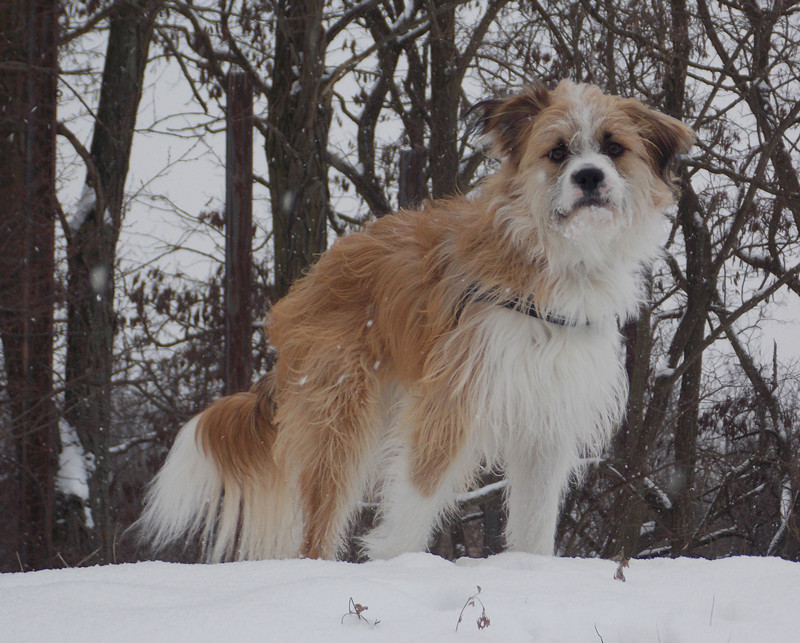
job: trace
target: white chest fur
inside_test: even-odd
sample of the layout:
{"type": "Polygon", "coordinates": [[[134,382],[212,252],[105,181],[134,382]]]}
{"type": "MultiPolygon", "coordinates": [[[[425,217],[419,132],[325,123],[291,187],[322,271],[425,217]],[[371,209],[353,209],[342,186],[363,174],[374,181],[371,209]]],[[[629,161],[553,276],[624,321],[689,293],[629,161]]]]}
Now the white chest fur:
{"type": "Polygon", "coordinates": [[[481,323],[471,357],[474,361],[473,377],[470,386],[470,397],[474,405],[475,435],[479,441],[477,446],[490,461],[508,456],[508,449],[546,451],[553,450],[578,456],[584,450],[603,446],[621,418],[627,393],[627,384],[621,359],[619,334],[614,320],[586,327],[563,327],[513,311],[499,308],[491,311],[481,323]]]}

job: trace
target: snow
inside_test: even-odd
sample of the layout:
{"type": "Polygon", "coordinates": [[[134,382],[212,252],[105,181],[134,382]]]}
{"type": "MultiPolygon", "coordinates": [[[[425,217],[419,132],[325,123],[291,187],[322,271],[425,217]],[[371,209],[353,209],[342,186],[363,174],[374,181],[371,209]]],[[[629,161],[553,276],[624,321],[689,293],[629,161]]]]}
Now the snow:
{"type": "Polygon", "coordinates": [[[109,275],[107,267],[102,265],[92,267],[90,274],[90,283],[93,291],[98,297],[105,293],[108,288],[109,275]]]}
{"type": "Polygon", "coordinates": [[[96,207],[96,192],[94,188],[84,184],[81,194],[75,206],[74,212],[69,218],[67,222],[70,231],[74,232],[79,229],[84,222],[89,213],[96,207]]]}
{"type": "Polygon", "coordinates": [[[397,28],[405,23],[409,22],[413,19],[416,8],[417,3],[413,2],[407,3],[404,11],[394,22],[391,26],[391,30],[396,30],[397,28]]]}
{"type": "MultiPolygon", "coordinates": [[[[74,495],[85,503],[89,500],[88,478],[94,469],[93,455],[85,453],[74,427],[61,418],[59,425],[59,430],[62,447],[59,457],[59,467],[55,481],[57,489],[65,495],[74,495]]],[[[94,525],[89,507],[84,506],[85,517],[87,526],[91,527],[94,525]]]]}
{"type": "Polygon", "coordinates": [[[577,239],[603,230],[613,224],[614,218],[613,212],[609,209],[593,205],[582,209],[572,216],[562,231],[565,237],[571,239],[577,239]]]}
{"type": "Polygon", "coordinates": [[[672,503],[667,493],[660,488],[652,479],[645,475],[642,480],[649,490],[657,496],[662,506],[666,509],[672,509],[672,503]]]}
{"type": "Polygon", "coordinates": [[[675,372],[674,368],[665,367],[657,368],[654,374],[654,379],[668,378],[673,376],[675,372]]]}
{"type": "Polygon", "coordinates": [[[613,579],[618,564],[609,560],[555,558],[508,552],[484,560],[462,559],[454,563],[422,553],[362,564],[309,560],[281,560],[210,565],[192,565],[154,562],[0,575],[0,639],[7,641],[261,641],[446,641],[629,642],[648,641],[695,642],[796,641],[800,618],[800,564],[774,558],[682,559],[632,560],[624,571],[626,582],[613,579]],[[455,629],[460,612],[478,588],[490,625],[479,631],[480,604],[467,605],[457,633],[455,629]],[[347,613],[350,599],[369,608],[360,617],[347,613]]]}
{"type": "Polygon", "coordinates": [[[456,502],[461,505],[474,504],[478,504],[484,502],[492,496],[502,491],[508,484],[508,480],[502,480],[497,482],[491,483],[469,492],[458,494],[456,497],[456,502]]]}

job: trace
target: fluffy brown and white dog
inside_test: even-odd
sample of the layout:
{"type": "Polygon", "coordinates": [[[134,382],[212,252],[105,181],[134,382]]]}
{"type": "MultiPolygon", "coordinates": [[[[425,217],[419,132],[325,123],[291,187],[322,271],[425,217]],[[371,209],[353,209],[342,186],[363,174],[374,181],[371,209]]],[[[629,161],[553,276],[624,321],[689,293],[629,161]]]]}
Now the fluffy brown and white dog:
{"type": "Polygon", "coordinates": [[[182,428],[164,466],[150,487],[138,527],[157,546],[201,534],[208,561],[303,556],[333,558],[341,549],[359,502],[370,492],[381,501],[377,525],[362,541],[370,558],[381,558],[425,548],[433,526],[483,466],[501,468],[507,478],[507,543],[511,549],[551,555],[561,494],[584,454],[602,449],[623,414],[627,393],[618,324],[636,314],[642,298],[642,269],[658,255],[664,209],[675,201],[671,161],[692,146],[693,133],[688,127],[633,100],[603,94],[597,87],[564,81],[551,91],[539,84],[507,98],[486,101],[476,106],[477,122],[503,164],[474,194],[427,203],[422,209],[389,215],[338,241],[270,312],[266,328],[278,354],[275,368],[247,392],[219,400],[182,428]]]}

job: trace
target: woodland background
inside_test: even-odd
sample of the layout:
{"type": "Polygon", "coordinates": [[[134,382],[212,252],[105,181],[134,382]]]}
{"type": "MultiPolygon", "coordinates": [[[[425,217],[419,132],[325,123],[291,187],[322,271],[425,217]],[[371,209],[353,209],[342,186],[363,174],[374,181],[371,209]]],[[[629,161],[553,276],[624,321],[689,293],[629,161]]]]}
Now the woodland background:
{"type": "MultiPolygon", "coordinates": [[[[139,555],[124,531],[139,513],[142,487],[157,470],[179,426],[216,396],[242,388],[270,366],[273,356],[259,329],[268,307],[333,239],[401,206],[471,188],[490,168],[462,117],[477,99],[506,93],[535,78],[552,85],[564,76],[637,98],[694,126],[699,136],[692,155],[681,162],[682,195],[665,231],[666,252],[649,277],[651,301],[623,331],[631,392],[625,423],[611,445],[567,497],[558,530],[558,553],[583,556],[719,556],[739,553],[800,559],[798,401],[800,340],[769,344],[763,331],[800,309],[800,6],[798,0],[673,0],[652,4],[622,0],[364,0],[360,2],[313,0],[5,0],[0,9],[0,571],[119,562],[139,555]],[[181,209],[182,169],[210,162],[226,169],[216,197],[205,207],[181,209]],[[132,150],[144,140],[180,139],[190,150],[182,158],[152,159],[130,182],[132,150]],[[185,127],[160,119],[141,97],[179,91],[188,98],[174,107],[187,116],[185,127]],[[85,184],[80,199],[65,200],[76,181],[85,184]],[[156,72],[177,69],[176,81],[156,72]]],[[[494,476],[486,474],[486,489],[464,498],[462,511],[436,538],[431,549],[448,557],[498,552],[503,513],[494,476]]],[[[357,529],[371,521],[371,508],[366,504],[357,529]]]]}

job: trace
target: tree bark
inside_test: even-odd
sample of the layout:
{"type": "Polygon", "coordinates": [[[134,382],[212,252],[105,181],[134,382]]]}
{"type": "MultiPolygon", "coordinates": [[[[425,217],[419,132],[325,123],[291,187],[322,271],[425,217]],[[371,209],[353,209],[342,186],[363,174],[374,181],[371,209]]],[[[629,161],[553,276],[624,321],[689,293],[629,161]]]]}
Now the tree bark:
{"type": "Polygon", "coordinates": [[[12,514],[17,517],[9,544],[25,569],[48,567],[54,559],[52,538],[57,434],[57,424],[53,400],[53,313],[55,297],[54,266],[54,230],[57,208],[55,193],[55,158],[58,2],[51,0],[16,0],[1,4],[0,19],[0,156],[3,160],[0,172],[0,323],[11,413],[11,434],[16,454],[10,498],[12,514]]]}
{"type": "Polygon", "coordinates": [[[674,466],[671,487],[673,495],[672,556],[691,554],[694,531],[694,515],[697,499],[696,491],[694,487],[697,450],[700,396],[702,380],[702,345],[705,338],[705,322],[711,302],[712,288],[708,285],[717,281],[710,275],[711,249],[708,234],[697,210],[693,206],[692,201],[685,192],[679,203],[679,216],[686,247],[686,266],[687,300],[685,318],[693,320],[684,349],[684,360],[690,360],[694,356],[700,354],[690,365],[681,377],[677,422],[674,435],[674,466]]]}
{"type": "Polygon", "coordinates": [[[324,0],[282,0],[275,4],[275,60],[271,88],[268,95],[268,129],[265,144],[268,165],[273,222],[274,264],[277,297],[285,295],[291,285],[326,248],[326,226],[329,203],[326,153],[330,115],[330,96],[322,94],[326,40],[322,23],[324,0]]]}
{"type": "MultiPolygon", "coordinates": [[[[697,451],[700,393],[702,378],[702,357],[694,359],[681,377],[677,422],[674,435],[674,467],[671,487],[673,495],[672,556],[690,553],[694,534],[694,511],[696,504],[694,486],[697,451]]],[[[696,206],[697,200],[689,195],[688,177],[684,171],[682,178],[685,186],[678,204],[678,217],[686,248],[686,291],[687,299],[684,321],[688,322],[687,337],[682,358],[687,361],[702,351],[706,319],[713,292],[710,284],[716,281],[716,276],[711,274],[711,243],[702,217],[696,206]]],[[[664,84],[665,96],[664,111],[677,118],[684,116],[687,71],[691,46],[689,35],[689,17],[686,0],[672,0],[670,38],[673,49],[672,56],[667,65],[664,84]]]]}
{"type": "Polygon", "coordinates": [[[253,107],[252,84],[246,72],[231,72],[228,77],[226,104],[226,212],[225,327],[225,377],[226,395],[249,389],[252,373],[251,358],[252,320],[251,302],[252,280],[252,185],[253,177],[252,154],[253,107]]]}
{"type": "Polygon", "coordinates": [[[455,43],[455,6],[444,0],[429,0],[428,4],[431,22],[430,41],[431,97],[429,163],[431,170],[431,196],[435,199],[456,193],[458,182],[458,110],[461,91],[461,77],[458,72],[460,62],[459,53],[455,43]]]}
{"type": "Polygon", "coordinates": [[[644,423],[644,414],[652,353],[652,336],[650,307],[644,304],[638,319],[627,324],[623,331],[626,348],[626,368],[629,384],[629,393],[626,418],[623,426],[614,439],[613,451],[620,465],[619,472],[627,483],[621,487],[621,496],[614,506],[616,512],[613,526],[616,533],[608,542],[610,548],[602,554],[609,558],[622,552],[629,557],[638,552],[641,528],[645,505],[643,500],[644,490],[641,480],[653,440],[653,435],[644,423]]]}

